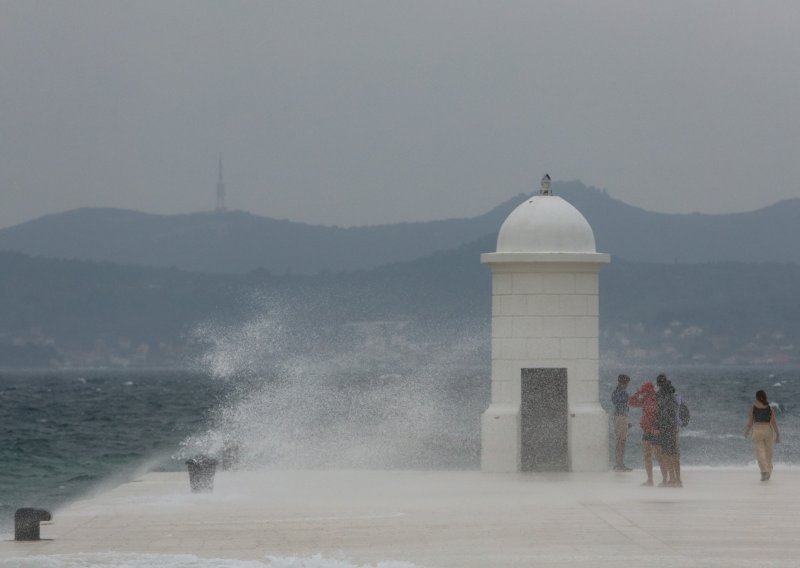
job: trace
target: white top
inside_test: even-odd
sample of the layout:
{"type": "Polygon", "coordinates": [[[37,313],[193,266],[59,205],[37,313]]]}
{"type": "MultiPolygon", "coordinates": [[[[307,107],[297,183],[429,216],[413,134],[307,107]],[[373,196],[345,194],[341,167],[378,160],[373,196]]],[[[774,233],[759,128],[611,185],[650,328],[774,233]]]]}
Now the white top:
{"type": "Polygon", "coordinates": [[[587,220],[576,208],[560,197],[549,195],[537,195],[528,199],[517,207],[506,219],[499,231],[496,249],[498,253],[512,252],[517,253],[596,253],[594,234],[587,220]]]}

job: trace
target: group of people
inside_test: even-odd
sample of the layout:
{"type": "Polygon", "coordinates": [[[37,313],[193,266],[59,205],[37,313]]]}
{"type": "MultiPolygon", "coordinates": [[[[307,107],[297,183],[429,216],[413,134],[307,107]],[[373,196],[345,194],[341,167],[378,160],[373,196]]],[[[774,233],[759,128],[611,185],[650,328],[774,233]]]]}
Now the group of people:
{"type": "MultiPolygon", "coordinates": [[[[625,447],[630,426],[629,417],[629,407],[641,408],[642,449],[647,479],[642,486],[653,486],[653,459],[657,459],[662,477],[660,487],[682,487],[680,461],[680,428],[688,423],[688,408],[681,400],[671,382],[662,374],[657,375],[655,387],[652,382],[646,382],[630,396],[627,391],[630,381],[629,375],[619,374],[618,384],[611,397],[614,410],[614,428],[616,439],[614,471],[632,471],[624,463],[625,447]]],[[[780,443],[780,433],[773,408],[769,404],[765,390],[759,390],[756,394],[756,400],[749,411],[745,437],[751,436],[761,474],[761,481],[769,481],[773,469],[772,454],[773,442],[780,443]]]]}
{"type": "Polygon", "coordinates": [[[679,430],[680,426],[680,401],[672,384],[663,373],[657,376],[655,387],[652,382],[645,382],[632,396],[626,391],[631,379],[628,375],[622,374],[618,378],[618,384],[612,395],[612,402],[614,406],[614,427],[616,436],[615,471],[632,471],[624,463],[624,453],[630,424],[628,420],[629,407],[642,408],[640,423],[643,432],[642,448],[647,479],[642,485],[653,486],[653,459],[657,460],[662,476],[661,487],[682,487],[680,468],[679,430]]]}

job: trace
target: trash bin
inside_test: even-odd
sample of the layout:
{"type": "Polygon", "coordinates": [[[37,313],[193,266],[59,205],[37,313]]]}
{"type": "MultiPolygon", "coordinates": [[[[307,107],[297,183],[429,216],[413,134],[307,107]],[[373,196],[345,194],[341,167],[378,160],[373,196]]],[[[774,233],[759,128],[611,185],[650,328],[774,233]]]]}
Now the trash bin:
{"type": "Polygon", "coordinates": [[[43,509],[31,508],[18,508],[15,513],[15,541],[36,541],[40,540],[40,521],[51,521],[51,513],[43,509]]]}
{"type": "Polygon", "coordinates": [[[185,461],[188,468],[191,491],[194,493],[201,492],[212,492],[217,462],[216,460],[207,456],[198,456],[185,461]]]}

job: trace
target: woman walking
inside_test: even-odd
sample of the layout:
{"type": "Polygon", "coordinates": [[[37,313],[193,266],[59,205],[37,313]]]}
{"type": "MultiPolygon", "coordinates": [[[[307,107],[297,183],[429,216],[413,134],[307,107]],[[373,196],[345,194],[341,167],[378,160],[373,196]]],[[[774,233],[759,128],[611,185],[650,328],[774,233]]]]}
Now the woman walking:
{"type": "Polygon", "coordinates": [[[780,443],[780,433],[774,411],[769,404],[765,390],[758,390],[755,396],[756,400],[749,413],[745,437],[752,431],[752,442],[761,473],[761,481],[769,481],[773,468],[772,456],[773,452],[773,432],[775,444],[780,443]]]}

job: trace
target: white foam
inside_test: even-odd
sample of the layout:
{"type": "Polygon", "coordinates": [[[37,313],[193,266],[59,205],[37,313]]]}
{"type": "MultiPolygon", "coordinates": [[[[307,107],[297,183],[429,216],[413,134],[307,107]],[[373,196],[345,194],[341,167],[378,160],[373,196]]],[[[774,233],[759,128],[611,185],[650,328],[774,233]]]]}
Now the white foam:
{"type": "Polygon", "coordinates": [[[263,560],[246,560],[215,558],[203,558],[190,555],[100,553],[82,553],[65,555],[45,555],[0,559],[0,568],[219,568],[416,568],[414,564],[396,561],[382,561],[375,564],[356,564],[346,559],[328,558],[318,555],[302,557],[268,556],[263,560]]]}
{"type": "Polygon", "coordinates": [[[689,438],[708,439],[741,439],[745,437],[740,433],[713,433],[703,430],[681,430],[681,437],[689,438]]]}

